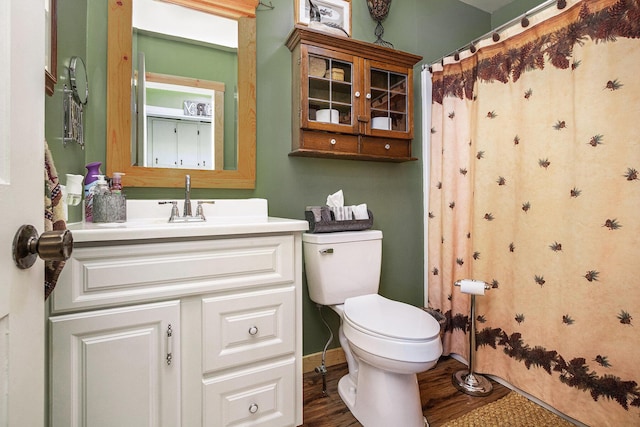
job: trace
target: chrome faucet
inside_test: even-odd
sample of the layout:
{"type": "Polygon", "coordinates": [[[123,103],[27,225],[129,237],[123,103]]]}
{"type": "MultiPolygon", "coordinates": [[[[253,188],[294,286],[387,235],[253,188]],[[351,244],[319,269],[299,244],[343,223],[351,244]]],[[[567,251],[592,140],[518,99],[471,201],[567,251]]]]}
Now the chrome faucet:
{"type": "Polygon", "coordinates": [[[191,179],[188,173],[185,177],[185,194],[183,215],[181,217],[179,214],[177,201],[159,201],[158,204],[171,204],[172,206],[171,214],[168,222],[173,223],[203,222],[207,219],[204,214],[203,204],[215,204],[215,201],[197,201],[197,207],[195,217],[192,213],[192,209],[190,193],[191,187],[191,179]]]}
{"type": "Polygon", "coordinates": [[[192,215],[192,211],[190,195],[191,185],[191,180],[190,175],[187,174],[185,177],[185,194],[184,207],[183,216],[186,217],[191,217],[192,215]]]}

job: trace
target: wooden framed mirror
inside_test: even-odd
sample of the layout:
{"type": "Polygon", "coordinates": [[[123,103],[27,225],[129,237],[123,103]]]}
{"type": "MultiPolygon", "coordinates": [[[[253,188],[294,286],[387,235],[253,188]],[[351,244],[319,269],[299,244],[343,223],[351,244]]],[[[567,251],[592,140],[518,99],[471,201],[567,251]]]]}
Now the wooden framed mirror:
{"type": "Polygon", "coordinates": [[[256,126],[256,28],[255,11],[259,0],[164,0],[171,3],[208,13],[237,20],[238,24],[237,122],[236,139],[237,156],[235,168],[210,170],[175,168],[147,167],[136,165],[132,160],[132,81],[133,59],[132,22],[133,0],[109,0],[108,6],[107,89],[107,160],[106,170],[108,175],[118,172],[124,173],[124,185],[130,187],[183,187],[185,174],[191,175],[191,185],[195,188],[255,188],[256,126]]]}

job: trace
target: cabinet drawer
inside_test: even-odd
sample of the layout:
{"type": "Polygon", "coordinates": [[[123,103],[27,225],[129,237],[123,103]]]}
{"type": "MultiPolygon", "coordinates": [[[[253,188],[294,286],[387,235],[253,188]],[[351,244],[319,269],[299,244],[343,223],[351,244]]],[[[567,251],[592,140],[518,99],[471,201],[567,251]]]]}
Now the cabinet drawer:
{"type": "Polygon", "coordinates": [[[302,132],[302,146],[301,148],[309,150],[317,150],[331,152],[336,152],[357,153],[358,149],[358,137],[351,135],[336,134],[320,132],[306,132],[302,132]]]}
{"type": "Polygon", "coordinates": [[[203,420],[203,425],[217,427],[247,425],[266,427],[295,426],[295,400],[291,397],[295,395],[294,379],[295,375],[295,360],[291,358],[285,360],[219,377],[207,378],[203,380],[204,407],[203,420]]]}
{"type": "Polygon", "coordinates": [[[240,294],[202,298],[203,339],[203,369],[204,373],[295,352],[295,287],[290,287],[240,294]]]}
{"type": "Polygon", "coordinates": [[[74,248],[72,256],[67,262],[62,272],[55,290],[52,294],[52,312],[57,313],[85,308],[90,308],[176,296],[182,296],[228,289],[239,289],[274,284],[290,283],[294,281],[294,237],[290,235],[181,242],[155,243],[74,248]]]}
{"type": "Polygon", "coordinates": [[[390,157],[411,157],[411,143],[409,140],[391,139],[379,139],[368,137],[364,137],[362,140],[361,154],[390,157]]]}

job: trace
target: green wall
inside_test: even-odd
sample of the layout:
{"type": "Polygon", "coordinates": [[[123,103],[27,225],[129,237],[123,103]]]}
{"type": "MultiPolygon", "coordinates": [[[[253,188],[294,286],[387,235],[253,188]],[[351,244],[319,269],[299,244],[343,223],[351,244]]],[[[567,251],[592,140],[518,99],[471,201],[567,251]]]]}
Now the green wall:
{"type": "MultiPolygon", "coordinates": [[[[343,160],[288,157],[291,145],[291,54],[284,44],[294,23],[293,0],[274,1],[275,10],[258,10],[257,18],[257,181],[255,190],[193,190],[193,198],[234,198],[261,197],[269,200],[269,215],[303,219],[305,206],[324,204],[328,195],[342,188],[347,204],[367,203],[374,215],[374,227],[384,232],[382,275],[380,293],[388,297],[416,305],[423,304],[424,258],[422,165],[423,161],[420,86],[421,63],[414,69],[415,116],[416,120],[412,154],[420,160],[401,164],[343,160]]],[[[61,148],[60,140],[62,109],[61,84],[56,85],[56,94],[46,102],[46,133],[59,173],[84,173],[84,163],[105,159],[106,46],[96,46],[93,40],[106,39],[106,23],[97,21],[106,15],[106,2],[102,0],[87,0],[91,32],[88,36],[84,12],[76,0],[58,0],[59,14],[59,75],[72,54],[87,58],[91,92],[87,109],[87,148],[83,151],[76,147],[61,148]],[[91,44],[90,48],[85,46],[88,38],[91,44]]],[[[384,23],[384,38],[394,44],[395,48],[423,56],[426,65],[490,30],[493,24],[491,15],[454,0],[404,0],[392,2],[390,15],[384,23]]],[[[328,334],[313,303],[307,298],[305,281],[304,292],[304,355],[322,351],[328,334]]],[[[373,41],[375,24],[370,17],[364,0],[353,0],[352,5],[352,35],[355,39],[373,41]]],[[[182,191],[178,189],[129,189],[125,190],[129,198],[182,198],[182,191]]],[[[329,310],[324,310],[336,336],[332,347],[338,346],[336,333],[337,317],[329,310]]],[[[521,12],[508,11],[503,19],[507,20],[521,12]]],[[[80,220],[80,212],[71,212],[71,220],[80,220]]]]}

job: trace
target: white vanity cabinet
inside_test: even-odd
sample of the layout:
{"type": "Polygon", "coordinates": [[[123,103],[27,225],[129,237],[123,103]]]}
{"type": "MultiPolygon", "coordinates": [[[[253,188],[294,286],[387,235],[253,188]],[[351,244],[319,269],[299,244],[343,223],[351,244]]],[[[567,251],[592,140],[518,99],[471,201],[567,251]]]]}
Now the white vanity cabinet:
{"type": "Polygon", "coordinates": [[[202,226],[202,233],[189,237],[122,240],[123,231],[117,231],[120,240],[111,241],[105,238],[106,229],[74,231],[74,250],[63,271],[51,299],[49,323],[50,426],[184,426],[294,426],[302,424],[302,387],[301,232],[307,227],[304,221],[281,220],[244,228],[245,234],[230,233],[226,227],[202,226]],[[94,230],[99,239],[90,241],[94,230]]]}

